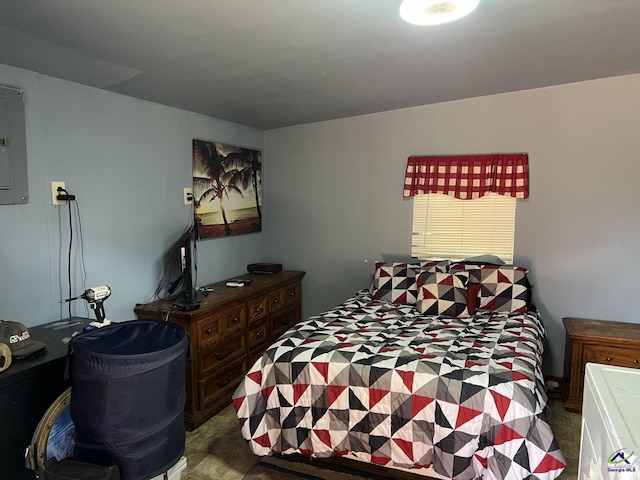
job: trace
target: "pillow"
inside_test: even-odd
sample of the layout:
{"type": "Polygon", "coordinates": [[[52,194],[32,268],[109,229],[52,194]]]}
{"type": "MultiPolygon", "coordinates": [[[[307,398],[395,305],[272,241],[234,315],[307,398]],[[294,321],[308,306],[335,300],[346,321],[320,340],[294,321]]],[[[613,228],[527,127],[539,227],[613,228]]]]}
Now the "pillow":
{"type": "Polygon", "coordinates": [[[422,270],[443,272],[447,270],[449,263],[448,261],[431,261],[427,262],[414,263],[396,262],[376,262],[374,277],[371,289],[372,299],[387,301],[392,303],[411,304],[415,304],[417,300],[418,289],[416,282],[416,277],[422,270]]]}
{"type": "Polygon", "coordinates": [[[528,270],[523,267],[511,265],[482,265],[459,262],[452,264],[450,268],[451,272],[465,271],[469,272],[469,283],[467,288],[471,290],[476,283],[480,286],[479,297],[469,292],[469,298],[468,311],[473,315],[477,304],[477,310],[486,311],[511,312],[523,312],[527,310],[531,297],[530,286],[527,276],[528,270]]]}
{"type": "Polygon", "coordinates": [[[529,283],[526,275],[527,271],[521,267],[501,267],[487,268],[486,266],[481,269],[480,291],[479,298],[478,310],[483,311],[512,312],[526,312],[529,301],[529,283]]]}
{"type": "Polygon", "coordinates": [[[477,309],[479,292],[480,292],[480,283],[473,283],[469,282],[467,285],[467,304],[468,314],[471,316],[475,314],[477,309]]]}
{"type": "Polygon", "coordinates": [[[464,271],[468,271],[470,276],[470,283],[480,283],[482,271],[499,269],[516,270],[528,273],[528,269],[519,266],[509,265],[500,265],[480,263],[456,262],[451,264],[448,271],[451,272],[464,271]]]}
{"type": "Polygon", "coordinates": [[[467,258],[467,259],[463,260],[463,263],[492,264],[495,265],[503,265],[506,263],[501,258],[495,255],[489,254],[485,254],[467,258]]]}
{"type": "Polygon", "coordinates": [[[467,291],[466,287],[468,282],[469,276],[468,272],[462,271],[457,273],[421,272],[417,278],[418,291],[417,306],[417,310],[421,313],[427,315],[455,317],[468,316],[467,301],[467,291]]]}
{"type": "Polygon", "coordinates": [[[423,261],[419,263],[421,271],[431,272],[439,272],[444,273],[448,272],[450,264],[450,260],[431,260],[429,261],[423,261]]]}
{"type": "Polygon", "coordinates": [[[468,263],[460,262],[456,262],[451,265],[449,269],[450,272],[467,271],[469,274],[469,284],[480,284],[481,278],[481,268],[486,265],[482,264],[468,263]]]}

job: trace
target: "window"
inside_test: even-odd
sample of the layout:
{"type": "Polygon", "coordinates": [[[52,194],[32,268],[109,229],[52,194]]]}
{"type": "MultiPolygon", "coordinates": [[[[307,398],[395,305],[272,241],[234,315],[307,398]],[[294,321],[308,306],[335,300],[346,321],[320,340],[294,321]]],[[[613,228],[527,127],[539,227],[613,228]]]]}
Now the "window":
{"type": "Polygon", "coordinates": [[[412,240],[412,256],[420,258],[461,260],[469,257],[486,254],[496,255],[508,263],[513,263],[516,199],[525,199],[529,196],[528,173],[528,153],[497,153],[476,155],[410,156],[407,161],[403,194],[405,198],[414,196],[412,240]]]}
{"type": "Polygon", "coordinates": [[[507,263],[513,263],[516,198],[490,193],[477,199],[463,200],[444,194],[422,194],[414,196],[411,256],[419,258],[461,260],[475,255],[492,254],[498,256],[507,263]]]}

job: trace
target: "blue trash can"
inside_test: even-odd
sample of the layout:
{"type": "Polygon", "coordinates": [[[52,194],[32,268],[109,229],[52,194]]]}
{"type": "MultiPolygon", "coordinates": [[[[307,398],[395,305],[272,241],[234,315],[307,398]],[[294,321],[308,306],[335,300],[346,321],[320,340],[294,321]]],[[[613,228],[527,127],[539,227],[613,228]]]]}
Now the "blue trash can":
{"type": "Polygon", "coordinates": [[[69,371],[71,382],[71,394],[70,411],[76,434],[73,459],[100,465],[119,465],[122,480],[147,480],[166,471],[180,459],[184,452],[185,443],[184,408],[186,399],[185,376],[185,365],[189,341],[186,330],[172,323],[149,320],[135,320],[105,326],[77,336],[70,342],[69,371]]]}

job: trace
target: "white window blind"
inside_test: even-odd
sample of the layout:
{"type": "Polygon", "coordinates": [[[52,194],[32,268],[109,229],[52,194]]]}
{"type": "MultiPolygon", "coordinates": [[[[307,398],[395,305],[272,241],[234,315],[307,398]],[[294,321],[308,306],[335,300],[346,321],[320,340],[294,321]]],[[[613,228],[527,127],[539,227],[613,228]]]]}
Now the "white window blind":
{"type": "Polygon", "coordinates": [[[470,200],[462,200],[443,194],[418,195],[414,197],[411,257],[434,259],[445,259],[460,260],[477,255],[490,254],[496,255],[508,263],[513,263],[516,202],[516,198],[492,193],[478,199],[470,200]]]}

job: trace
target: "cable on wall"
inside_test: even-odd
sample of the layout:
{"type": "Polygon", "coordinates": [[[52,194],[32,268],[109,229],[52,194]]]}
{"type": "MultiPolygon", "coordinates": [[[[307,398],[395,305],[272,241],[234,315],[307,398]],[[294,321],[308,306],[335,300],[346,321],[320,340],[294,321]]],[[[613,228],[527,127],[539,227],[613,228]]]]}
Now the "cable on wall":
{"type": "MultiPolygon", "coordinates": [[[[86,290],[86,281],[87,275],[84,251],[84,243],[80,208],[75,196],[62,187],[58,187],[58,200],[62,200],[67,201],[68,208],[69,240],[67,254],[67,276],[68,298],[73,297],[72,274],[73,249],[74,235],[74,222],[77,227],[79,240],[80,262],[80,266],[82,273],[81,283],[83,291],[86,290]]],[[[72,315],[71,301],[68,304],[68,312],[70,318],[72,315]]]]}

